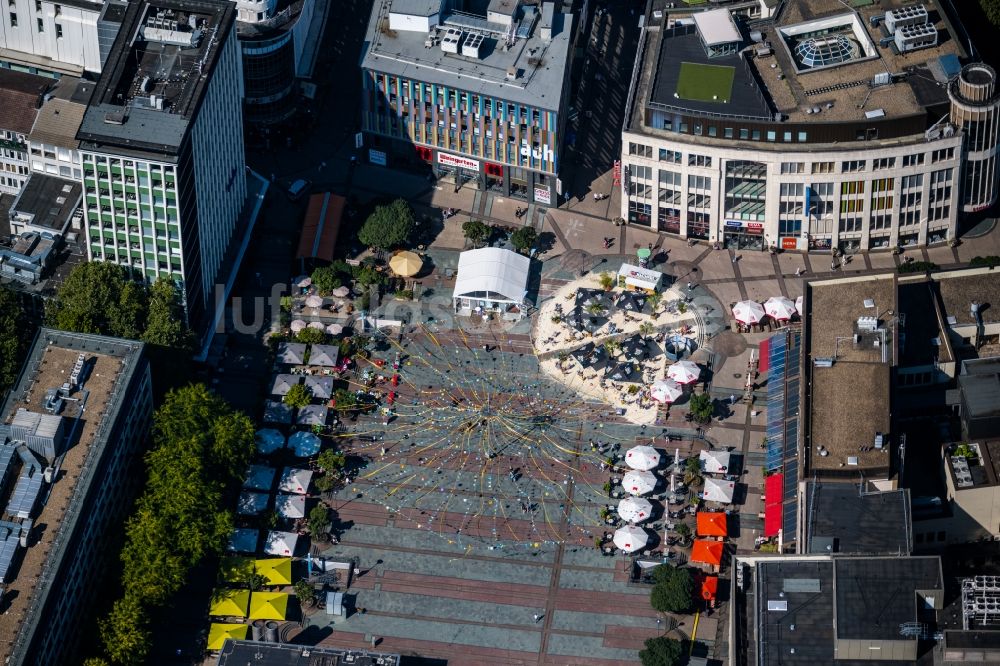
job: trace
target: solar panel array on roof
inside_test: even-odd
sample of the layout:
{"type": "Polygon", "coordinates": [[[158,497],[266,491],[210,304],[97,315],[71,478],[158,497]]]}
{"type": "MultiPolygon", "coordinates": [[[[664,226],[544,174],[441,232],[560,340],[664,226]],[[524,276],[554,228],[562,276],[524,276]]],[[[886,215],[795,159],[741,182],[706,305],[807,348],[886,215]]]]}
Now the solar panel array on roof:
{"type": "Polygon", "coordinates": [[[5,487],[9,475],[13,469],[13,460],[15,453],[15,447],[8,444],[0,445],[0,489],[5,487]]]}
{"type": "Polygon", "coordinates": [[[4,583],[9,582],[8,577],[16,553],[19,545],[20,526],[15,523],[0,521],[0,583],[4,583]]]}
{"type": "Polygon", "coordinates": [[[23,470],[15,488],[10,501],[5,511],[9,515],[18,519],[29,519],[41,492],[43,476],[41,469],[33,466],[26,466],[23,470]]]}

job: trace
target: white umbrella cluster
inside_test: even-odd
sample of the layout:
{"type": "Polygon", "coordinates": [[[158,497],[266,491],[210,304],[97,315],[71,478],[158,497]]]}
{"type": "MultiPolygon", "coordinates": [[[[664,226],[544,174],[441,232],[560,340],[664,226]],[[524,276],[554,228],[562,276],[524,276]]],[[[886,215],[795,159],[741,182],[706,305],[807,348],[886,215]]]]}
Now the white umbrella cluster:
{"type": "Polygon", "coordinates": [[[621,483],[624,490],[630,494],[635,496],[639,496],[647,494],[653,491],[656,486],[657,481],[656,477],[652,472],[646,471],[633,470],[626,473],[623,477],[621,483]]]}
{"type": "Polygon", "coordinates": [[[796,314],[797,310],[793,301],[783,296],[776,296],[768,299],[764,304],[764,309],[767,315],[778,321],[789,321],[796,314]]]}
{"type": "Polygon", "coordinates": [[[668,379],[672,379],[679,384],[690,384],[695,382],[699,379],[701,370],[697,364],[689,360],[682,360],[676,362],[669,367],[667,373],[668,379]]]}
{"type": "Polygon", "coordinates": [[[631,469],[645,471],[652,470],[660,464],[661,457],[658,451],[650,446],[635,446],[628,450],[625,455],[625,462],[631,469]]]}
{"type": "Polygon", "coordinates": [[[732,310],[734,318],[741,323],[750,325],[759,323],[767,315],[762,305],[754,301],[748,300],[738,302],[734,305],[732,310]]]}
{"type": "Polygon", "coordinates": [[[632,523],[643,522],[649,518],[653,508],[651,502],[641,497],[630,496],[621,500],[617,510],[620,517],[627,522],[632,523]]]}
{"type": "Polygon", "coordinates": [[[653,399],[663,403],[673,403],[683,395],[683,387],[673,379],[657,380],[651,387],[651,396],[653,399]]]}
{"type": "Polygon", "coordinates": [[[630,553],[638,550],[642,548],[648,543],[649,537],[645,530],[639,527],[630,525],[619,529],[615,532],[613,539],[615,546],[625,552],[630,553]]]}

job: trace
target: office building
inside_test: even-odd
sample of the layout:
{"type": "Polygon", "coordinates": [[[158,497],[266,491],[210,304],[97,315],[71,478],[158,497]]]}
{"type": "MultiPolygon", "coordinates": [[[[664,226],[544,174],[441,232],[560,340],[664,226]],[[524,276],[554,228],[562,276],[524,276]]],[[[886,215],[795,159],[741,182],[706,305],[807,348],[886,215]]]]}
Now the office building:
{"type": "Polygon", "coordinates": [[[90,260],[119,262],[150,282],[160,277],[173,280],[181,287],[190,326],[202,333],[211,319],[215,284],[230,277],[223,268],[232,240],[246,235],[236,227],[247,196],[241,107],[242,83],[240,52],[235,33],[235,5],[207,0],[146,0],[128,3],[122,26],[77,132],[83,171],[85,222],[90,260]]]}
{"type": "Polygon", "coordinates": [[[79,142],[76,137],[95,83],[64,75],[46,96],[39,110],[27,139],[30,167],[31,172],[50,175],[82,182],[82,167],[79,149],[79,142]]]}
{"type": "Polygon", "coordinates": [[[948,3],[893,0],[848,6],[838,0],[804,0],[767,3],[778,8],[770,15],[753,19],[721,7],[679,18],[676,13],[643,31],[622,140],[621,216],[634,223],[683,237],[716,241],[731,249],[861,250],[941,243],[956,239],[963,216],[983,210],[996,200],[999,93],[993,68],[970,61],[967,38],[948,3]]]}
{"type": "Polygon", "coordinates": [[[0,69],[0,152],[0,193],[17,194],[27,179],[29,172],[28,150],[26,138],[34,123],[45,94],[53,82],[49,79],[25,73],[0,69]]]}
{"type": "Polygon", "coordinates": [[[85,73],[99,73],[106,58],[109,46],[119,26],[125,2],[121,0],[100,1],[96,0],[9,0],[0,16],[0,67],[56,77],[63,75],[81,76],[85,73]]]}
{"type": "Polygon", "coordinates": [[[0,628],[0,660],[9,665],[69,663],[77,659],[81,625],[90,621],[98,572],[116,556],[105,548],[111,530],[120,530],[133,487],[126,475],[133,457],[140,451],[150,429],[152,405],[149,370],[141,342],[42,329],[34,341],[19,379],[4,403],[0,428],[0,552],[0,601],[5,609],[0,628]]]}
{"type": "Polygon", "coordinates": [[[331,0],[237,0],[237,29],[243,61],[244,89],[244,120],[247,125],[268,125],[286,120],[295,114],[301,99],[300,86],[302,81],[311,78],[316,61],[331,0]]]}
{"type": "Polygon", "coordinates": [[[556,10],[553,2],[522,6],[519,0],[491,0],[485,13],[477,13],[470,2],[448,3],[437,0],[378,0],[371,15],[363,61],[362,128],[366,136],[365,157],[375,165],[428,164],[441,177],[542,205],[557,204],[557,184],[566,112],[572,50],[573,16],[556,10]]]}
{"type": "Polygon", "coordinates": [[[944,606],[945,585],[940,558],[933,556],[893,556],[859,557],[829,555],[773,557],[739,556],[735,560],[729,620],[728,663],[734,666],[758,666],[840,664],[844,666],[913,664],[928,653],[937,615],[944,606]]]}

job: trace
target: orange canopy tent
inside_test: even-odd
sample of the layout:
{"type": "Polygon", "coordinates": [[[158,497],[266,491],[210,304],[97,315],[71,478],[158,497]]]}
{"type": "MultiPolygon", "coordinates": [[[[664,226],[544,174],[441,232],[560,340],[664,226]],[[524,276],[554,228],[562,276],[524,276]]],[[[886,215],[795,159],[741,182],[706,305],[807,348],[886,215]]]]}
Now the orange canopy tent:
{"type": "Polygon", "coordinates": [[[701,598],[706,601],[712,601],[717,598],[718,584],[718,576],[705,576],[702,580],[700,590],[701,598]]]}
{"type": "Polygon", "coordinates": [[[696,540],[693,545],[691,553],[690,561],[696,563],[703,563],[715,566],[721,565],[723,552],[723,543],[719,541],[703,540],[696,540]]]}
{"type": "Polygon", "coordinates": [[[698,536],[715,536],[724,537],[728,536],[727,519],[725,512],[697,512],[697,532],[698,536]]]}

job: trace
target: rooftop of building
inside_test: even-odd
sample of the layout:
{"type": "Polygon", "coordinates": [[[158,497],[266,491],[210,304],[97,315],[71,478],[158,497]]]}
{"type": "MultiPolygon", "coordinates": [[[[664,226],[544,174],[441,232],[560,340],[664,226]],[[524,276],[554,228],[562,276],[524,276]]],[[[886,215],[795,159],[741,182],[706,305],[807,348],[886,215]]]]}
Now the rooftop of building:
{"type": "Polygon", "coordinates": [[[996,630],[948,630],[944,632],[944,647],[990,649],[995,650],[1000,649],[1000,631],[996,630]]]}
{"type": "Polygon", "coordinates": [[[29,610],[38,608],[50,591],[49,583],[65,558],[72,555],[66,551],[66,544],[80,517],[80,509],[96,468],[92,463],[103,455],[109,426],[123,405],[124,392],[137,368],[143,345],[139,342],[59,331],[43,328],[39,332],[26,360],[18,381],[8,396],[2,411],[2,423],[9,424],[20,408],[47,415],[45,402],[47,390],[67,382],[79,355],[83,352],[89,365],[82,389],[73,394],[80,402],[67,401],[61,415],[65,423],[66,440],[62,448],[58,480],[43,490],[46,500],[32,515],[35,525],[45,525],[46,529],[34,531],[34,542],[28,549],[21,549],[22,558],[4,592],[2,601],[4,620],[0,625],[0,661],[5,662],[15,650],[24,649],[26,620],[37,625],[40,614],[29,610]],[[79,418],[85,405],[87,418],[79,418]]]}
{"type": "Polygon", "coordinates": [[[296,20],[301,14],[306,0],[278,0],[271,16],[259,21],[249,22],[237,20],[237,34],[241,40],[251,40],[268,38],[280,33],[293,29],[296,24],[296,20]]]}
{"type": "Polygon", "coordinates": [[[1000,439],[988,439],[967,443],[971,456],[960,455],[959,445],[953,445],[946,447],[945,459],[948,473],[956,490],[961,491],[1000,485],[1000,439]]]}
{"type": "MultiPolygon", "coordinates": [[[[897,557],[787,556],[740,559],[751,564],[755,583],[745,616],[740,613],[740,605],[734,606],[732,620],[746,625],[755,657],[737,663],[773,665],[834,663],[857,666],[873,662],[835,657],[835,639],[902,641],[914,640],[900,635],[900,624],[918,621],[918,591],[944,591],[939,557],[897,557]]],[[[892,658],[889,646],[885,646],[880,663],[891,666],[914,663],[892,658]]]]}
{"type": "Polygon", "coordinates": [[[974,302],[979,303],[979,312],[985,324],[994,324],[1000,322],[1000,272],[986,268],[973,269],[932,274],[937,286],[940,300],[948,325],[972,325],[974,321],[970,305],[974,302]]]}
{"type": "MultiPolygon", "coordinates": [[[[937,34],[937,45],[900,53],[895,44],[879,45],[883,39],[890,40],[884,20],[873,26],[872,18],[885,15],[886,11],[914,5],[910,0],[887,0],[855,6],[836,0],[803,0],[783,3],[776,22],[757,21],[751,27],[743,16],[733,16],[741,36],[737,53],[709,58],[701,32],[694,24],[694,14],[685,18],[675,9],[669,16],[682,22],[650,31],[651,42],[644,59],[631,126],[654,133],[661,131],[644,125],[641,121],[646,104],[693,115],[718,115],[773,122],[778,113],[784,122],[865,122],[870,111],[877,118],[924,116],[932,109],[948,103],[946,83],[967,56],[950,18],[934,0],[923,2],[937,34]],[[704,82],[697,70],[708,66],[731,68],[731,82],[724,85],[727,95],[707,94],[701,82],[695,89],[681,83],[683,66],[704,82]],[[845,62],[807,66],[796,52],[796,46],[816,52],[841,35],[852,56],[845,62]],[[871,86],[878,75],[881,85],[871,86]],[[881,84],[887,74],[889,83],[881,84]]],[[[704,137],[688,136],[690,140],[712,141],[704,137]]]]}
{"type": "Polygon", "coordinates": [[[804,496],[806,509],[805,520],[808,552],[815,554],[833,553],[856,554],[909,554],[912,549],[912,537],[909,490],[904,489],[882,492],[871,492],[852,483],[832,483],[808,482],[804,496]]]}
{"type": "Polygon", "coordinates": [[[958,382],[963,396],[963,417],[969,419],[995,418],[1000,417],[1000,367],[992,373],[982,373],[959,375],[958,382]]]}
{"type": "Polygon", "coordinates": [[[130,3],[77,135],[83,145],[97,149],[104,145],[123,149],[176,155],[197,112],[235,19],[235,9],[233,3],[219,3],[208,0],[139,0],[130,3]]]}
{"type": "Polygon", "coordinates": [[[355,650],[283,644],[227,640],[218,658],[218,666],[243,666],[249,662],[259,666],[398,666],[400,662],[400,655],[355,650]]]}
{"type": "Polygon", "coordinates": [[[955,360],[949,337],[944,327],[944,317],[938,301],[936,283],[921,276],[910,279],[899,279],[898,284],[898,300],[901,324],[899,338],[899,367],[927,366],[936,363],[947,363],[955,360]]]}
{"type": "Polygon", "coordinates": [[[46,98],[35,119],[34,124],[28,136],[29,141],[73,149],[80,146],[76,136],[94,88],[95,83],[64,75],[46,98]]]}
{"type": "Polygon", "coordinates": [[[807,454],[807,474],[819,470],[845,475],[865,472],[888,473],[891,468],[891,446],[875,447],[877,432],[888,436],[891,428],[890,387],[894,358],[895,330],[891,323],[897,311],[894,275],[882,275],[811,282],[806,286],[807,320],[805,329],[806,367],[809,382],[806,386],[806,402],[808,411],[807,454]],[[870,331],[858,326],[861,317],[877,317],[878,330],[870,331]]]}
{"type": "Polygon", "coordinates": [[[513,0],[484,6],[482,1],[466,0],[456,3],[462,10],[446,9],[450,3],[434,0],[414,0],[404,3],[379,0],[372,11],[366,39],[368,46],[361,65],[368,70],[446,86],[499,99],[550,110],[559,110],[568,65],[574,17],[557,11],[548,16],[544,5],[522,6],[513,0]],[[435,35],[429,43],[428,31],[389,28],[390,12],[422,17],[423,25],[429,18],[435,35]],[[455,43],[456,54],[442,49],[449,40],[449,28],[462,32],[461,43],[455,43]],[[482,38],[476,49],[477,56],[463,55],[470,36],[477,42],[482,38]],[[493,12],[508,12],[512,28],[494,20],[493,12]],[[546,21],[550,22],[551,40],[542,37],[546,21]]]}
{"type": "Polygon", "coordinates": [[[7,69],[0,68],[0,96],[4,100],[0,107],[0,129],[22,134],[29,134],[38,113],[44,95],[52,86],[54,82],[51,78],[44,77],[7,69]]]}
{"type": "Polygon", "coordinates": [[[55,234],[62,234],[68,226],[71,218],[82,197],[82,185],[78,182],[40,173],[32,173],[18,195],[9,214],[19,217],[32,226],[46,229],[55,234]]]}

